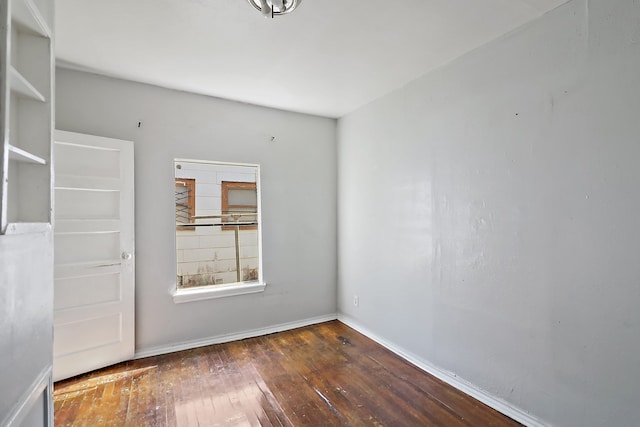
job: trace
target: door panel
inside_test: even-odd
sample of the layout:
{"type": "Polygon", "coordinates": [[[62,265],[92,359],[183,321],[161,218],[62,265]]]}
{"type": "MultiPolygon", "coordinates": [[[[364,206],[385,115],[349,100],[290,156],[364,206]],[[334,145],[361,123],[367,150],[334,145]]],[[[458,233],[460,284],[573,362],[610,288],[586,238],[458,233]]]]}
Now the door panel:
{"type": "Polygon", "coordinates": [[[55,240],[55,250],[56,262],[60,264],[70,264],[77,263],[98,262],[106,260],[114,260],[119,258],[121,253],[120,248],[121,237],[119,232],[107,231],[84,231],[86,232],[63,233],[56,233],[55,240]]]}
{"type": "Polygon", "coordinates": [[[55,279],[55,287],[57,291],[55,295],[55,306],[60,310],[76,307],[106,303],[116,302],[120,300],[121,296],[121,286],[120,271],[108,274],[96,275],[97,274],[76,277],[62,278],[55,279]]]}
{"type": "Polygon", "coordinates": [[[54,357],[60,357],[75,353],[113,345],[119,343],[121,339],[120,328],[121,330],[121,315],[117,313],[91,318],[84,318],[81,320],[65,323],[57,322],[55,332],[55,340],[58,341],[58,345],[54,346],[54,357]],[[83,336],[82,340],[78,340],[78,336],[83,336]]]}
{"type": "Polygon", "coordinates": [[[54,249],[55,258],[54,279],[54,379],[59,380],[132,358],[134,351],[134,256],[133,142],[60,131],[56,131],[54,150],[56,158],[54,249]]]}
{"type": "Polygon", "coordinates": [[[56,180],[59,175],[81,176],[90,177],[108,177],[120,179],[118,171],[120,163],[120,153],[116,150],[112,150],[107,147],[102,147],[84,146],[84,141],[79,144],[69,143],[56,146],[56,180]]]}
{"type": "Polygon", "coordinates": [[[121,209],[120,204],[121,193],[117,192],[97,191],[73,189],[64,189],[56,187],[55,194],[56,206],[56,210],[55,214],[56,220],[72,220],[95,219],[119,219],[121,209]]]}

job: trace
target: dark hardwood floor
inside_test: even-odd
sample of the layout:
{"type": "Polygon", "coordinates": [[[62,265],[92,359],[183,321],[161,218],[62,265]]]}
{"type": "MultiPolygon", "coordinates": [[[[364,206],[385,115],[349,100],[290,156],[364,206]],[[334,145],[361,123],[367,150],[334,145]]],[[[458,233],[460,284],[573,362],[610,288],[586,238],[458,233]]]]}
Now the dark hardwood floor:
{"type": "Polygon", "coordinates": [[[334,321],[271,335],[127,362],[56,383],[54,389],[55,426],[363,426],[515,426],[519,424],[404,361],[379,345],[338,321],[334,321]]]}

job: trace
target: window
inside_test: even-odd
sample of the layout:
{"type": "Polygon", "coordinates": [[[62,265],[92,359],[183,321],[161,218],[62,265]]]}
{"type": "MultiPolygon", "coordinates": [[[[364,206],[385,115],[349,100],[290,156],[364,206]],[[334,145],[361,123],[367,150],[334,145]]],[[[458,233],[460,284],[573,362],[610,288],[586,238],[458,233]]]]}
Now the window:
{"type": "MultiPolygon", "coordinates": [[[[257,201],[256,183],[223,181],[221,186],[222,198],[222,210],[223,218],[226,223],[240,222],[241,223],[256,223],[257,201]]],[[[239,230],[247,230],[256,229],[256,224],[254,224],[240,226],[239,230]]],[[[235,225],[222,226],[222,230],[235,230],[235,225]]]]}
{"type": "Polygon", "coordinates": [[[193,223],[193,218],[195,214],[195,179],[181,178],[175,178],[175,196],[176,222],[177,226],[182,226],[181,230],[194,230],[194,227],[184,227],[185,224],[193,223]]]}
{"type": "Polygon", "coordinates": [[[174,163],[175,181],[176,251],[176,290],[174,300],[181,303],[186,296],[198,294],[217,295],[221,289],[229,294],[253,292],[265,289],[261,277],[261,250],[259,198],[259,165],[232,164],[204,161],[176,159],[174,163]],[[241,291],[228,293],[231,288],[241,291]]]}

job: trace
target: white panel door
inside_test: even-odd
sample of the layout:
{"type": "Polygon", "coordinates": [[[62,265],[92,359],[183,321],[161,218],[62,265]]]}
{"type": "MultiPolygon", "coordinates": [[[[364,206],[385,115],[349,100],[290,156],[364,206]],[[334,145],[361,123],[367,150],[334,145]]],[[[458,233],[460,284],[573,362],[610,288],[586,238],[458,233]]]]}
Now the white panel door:
{"type": "Polygon", "coordinates": [[[54,144],[55,168],[54,279],[54,380],[66,378],[132,358],[134,351],[134,179],[133,142],[61,131],[56,131],[54,144]]]}

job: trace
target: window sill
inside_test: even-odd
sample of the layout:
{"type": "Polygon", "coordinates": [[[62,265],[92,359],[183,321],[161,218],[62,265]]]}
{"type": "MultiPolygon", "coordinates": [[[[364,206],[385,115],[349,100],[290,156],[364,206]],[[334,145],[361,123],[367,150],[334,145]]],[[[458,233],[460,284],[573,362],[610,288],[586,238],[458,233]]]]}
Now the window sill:
{"type": "Polygon", "coordinates": [[[263,292],[267,284],[263,282],[251,282],[251,283],[220,285],[208,286],[184,289],[177,289],[172,292],[173,301],[177,304],[196,301],[234,296],[254,293],[263,292]]]}

